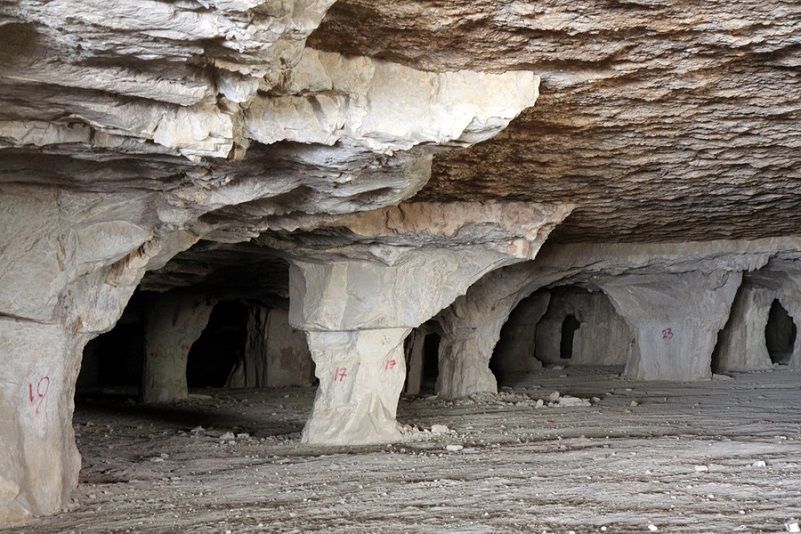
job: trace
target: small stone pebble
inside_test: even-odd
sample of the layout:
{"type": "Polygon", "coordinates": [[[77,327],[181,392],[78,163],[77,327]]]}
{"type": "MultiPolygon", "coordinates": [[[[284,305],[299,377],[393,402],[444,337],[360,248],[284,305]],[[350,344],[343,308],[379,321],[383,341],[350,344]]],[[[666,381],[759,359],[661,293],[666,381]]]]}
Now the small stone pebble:
{"type": "Polygon", "coordinates": [[[446,445],[446,450],[450,452],[456,452],[461,451],[464,447],[461,445],[446,445]]]}

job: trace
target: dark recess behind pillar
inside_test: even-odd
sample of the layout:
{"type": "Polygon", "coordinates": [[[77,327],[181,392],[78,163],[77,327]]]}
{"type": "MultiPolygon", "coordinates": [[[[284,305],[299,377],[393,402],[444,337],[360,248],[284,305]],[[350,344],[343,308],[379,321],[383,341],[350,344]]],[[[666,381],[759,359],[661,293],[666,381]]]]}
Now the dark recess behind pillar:
{"type": "Polygon", "coordinates": [[[771,306],[765,332],[765,336],[768,352],[773,363],[786,364],[790,361],[797,333],[797,328],[788,312],[780,303],[778,299],[775,299],[771,306]]]}
{"type": "Polygon", "coordinates": [[[82,364],[77,386],[79,390],[97,387],[111,387],[134,386],[138,388],[141,384],[145,350],[145,341],[143,317],[144,306],[148,297],[147,293],[136,291],[130,300],[122,316],[113,329],[91,340],[84,349],[82,364]]]}
{"type": "Polygon", "coordinates": [[[580,323],[575,316],[571,314],[566,316],[562,324],[560,346],[560,359],[568,359],[572,358],[573,352],[573,346],[575,331],[580,327],[580,323]]]}
{"type": "Polygon", "coordinates": [[[424,338],[423,353],[423,377],[421,387],[421,392],[434,392],[435,386],[439,371],[438,361],[439,355],[440,336],[436,333],[430,333],[424,338]]]}
{"type": "Polygon", "coordinates": [[[232,301],[218,303],[214,308],[210,316],[208,324],[198,339],[192,346],[188,355],[187,372],[187,382],[189,388],[216,387],[223,387],[227,380],[235,364],[243,358],[247,331],[248,307],[244,303],[232,301]]]}

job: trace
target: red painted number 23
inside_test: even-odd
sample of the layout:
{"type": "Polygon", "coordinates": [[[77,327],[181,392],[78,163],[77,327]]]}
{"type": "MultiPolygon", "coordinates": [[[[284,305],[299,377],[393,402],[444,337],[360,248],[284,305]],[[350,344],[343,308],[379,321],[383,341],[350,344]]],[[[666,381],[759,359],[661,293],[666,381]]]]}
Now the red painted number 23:
{"type": "Polygon", "coordinates": [[[661,333],[661,337],[663,341],[668,341],[672,339],[674,334],[673,333],[671,328],[664,328],[661,333]]]}
{"type": "Polygon", "coordinates": [[[35,386],[31,383],[28,384],[28,399],[30,404],[36,406],[35,411],[36,415],[39,415],[49,388],[50,381],[49,377],[46,376],[39,379],[35,386]]]}

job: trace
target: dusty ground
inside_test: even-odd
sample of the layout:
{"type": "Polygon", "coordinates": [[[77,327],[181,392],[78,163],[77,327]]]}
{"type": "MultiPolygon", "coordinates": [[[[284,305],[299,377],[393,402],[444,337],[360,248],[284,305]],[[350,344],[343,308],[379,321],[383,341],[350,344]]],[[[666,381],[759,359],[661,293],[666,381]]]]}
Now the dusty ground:
{"type": "Polygon", "coordinates": [[[513,391],[452,404],[432,397],[401,402],[399,420],[428,428],[439,422],[456,431],[394,446],[325,449],[300,446],[298,434],[313,397],[313,389],[293,389],[264,392],[203,391],[207,396],[166,409],[143,408],[117,396],[79,402],[74,423],[85,466],[72,510],[56,517],[38,519],[25,532],[98,532],[121,531],[175,532],[334,531],[361,532],[648,532],[650,525],[662,532],[786,531],[785,522],[801,515],[801,374],[784,371],[739,375],[735,379],[693,384],[633,383],[616,378],[610,370],[551,370],[518,380],[513,391]],[[535,408],[535,401],[556,391],[585,398],[599,397],[592,406],[535,408]],[[225,432],[250,434],[231,440],[220,438],[225,432]],[[447,452],[447,444],[464,445],[460,452],[447,452]]]}

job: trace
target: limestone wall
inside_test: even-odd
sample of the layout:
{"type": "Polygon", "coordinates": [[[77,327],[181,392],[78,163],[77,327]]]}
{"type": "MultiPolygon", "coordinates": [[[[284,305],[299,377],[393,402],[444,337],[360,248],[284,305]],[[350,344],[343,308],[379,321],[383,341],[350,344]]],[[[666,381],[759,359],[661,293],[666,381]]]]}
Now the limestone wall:
{"type": "Polygon", "coordinates": [[[632,340],[632,335],[626,322],[616,313],[607,296],[600,292],[591,293],[580,288],[558,289],[553,291],[547,312],[536,326],[535,357],[542,362],[548,364],[579,365],[624,365],[628,358],[632,340]],[[569,359],[562,359],[560,352],[562,337],[563,323],[569,314],[573,316],[581,323],[575,332],[572,346],[573,350],[569,359]]]}

